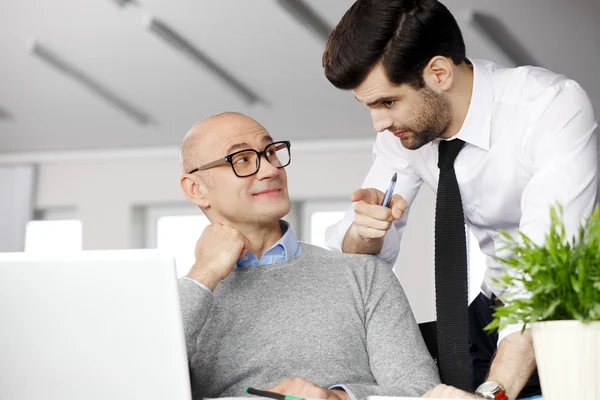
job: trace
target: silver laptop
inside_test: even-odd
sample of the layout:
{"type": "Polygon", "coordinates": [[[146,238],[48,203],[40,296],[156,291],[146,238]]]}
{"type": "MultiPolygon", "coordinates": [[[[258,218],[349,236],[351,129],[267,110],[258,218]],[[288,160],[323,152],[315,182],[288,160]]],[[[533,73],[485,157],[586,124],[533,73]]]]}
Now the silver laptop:
{"type": "Polygon", "coordinates": [[[158,399],[191,400],[188,366],[177,286],[174,260],[153,250],[125,250],[121,251],[86,251],[62,257],[31,255],[23,253],[0,253],[0,400],[25,400],[52,399],[69,400],[158,399]]]}

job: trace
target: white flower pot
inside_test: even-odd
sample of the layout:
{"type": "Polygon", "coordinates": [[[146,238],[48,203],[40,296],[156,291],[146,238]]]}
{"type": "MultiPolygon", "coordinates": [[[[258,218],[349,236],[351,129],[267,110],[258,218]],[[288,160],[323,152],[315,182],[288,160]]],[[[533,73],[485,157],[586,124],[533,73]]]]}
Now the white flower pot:
{"type": "Polygon", "coordinates": [[[564,321],[556,321],[536,322],[531,325],[537,366],[544,400],[600,400],[600,320],[586,324],[575,320],[566,320],[564,321]]]}

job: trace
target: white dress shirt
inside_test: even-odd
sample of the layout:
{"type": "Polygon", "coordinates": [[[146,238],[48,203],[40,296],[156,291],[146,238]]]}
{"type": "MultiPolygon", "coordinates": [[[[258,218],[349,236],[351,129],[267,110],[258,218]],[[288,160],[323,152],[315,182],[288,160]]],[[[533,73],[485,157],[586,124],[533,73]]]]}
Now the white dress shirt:
{"type": "MultiPolygon", "coordinates": [[[[454,163],[462,200],[465,222],[477,239],[482,252],[487,255],[484,278],[480,288],[486,296],[505,294],[506,289],[493,286],[493,278],[504,274],[504,266],[491,257],[503,246],[498,230],[505,230],[514,237],[519,229],[537,242],[542,242],[550,224],[549,210],[558,200],[564,209],[564,219],[568,234],[574,234],[582,220],[590,214],[596,201],[598,181],[598,127],[591,102],[583,89],[574,81],[544,69],[532,67],[504,68],[487,61],[473,60],[474,82],[470,106],[461,130],[454,136],[466,142],[454,163]]],[[[437,191],[439,172],[437,165],[439,138],[417,150],[407,150],[388,130],[378,134],[373,150],[374,162],[361,187],[386,190],[393,172],[398,174],[394,193],[401,195],[410,206],[423,182],[437,191]]],[[[405,212],[401,220],[395,222],[385,237],[380,257],[393,265],[398,255],[401,239],[409,212],[405,212]]],[[[325,242],[330,249],[340,251],[345,233],[354,219],[353,207],[349,208],[343,220],[328,228],[325,242]]],[[[499,333],[499,341],[523,325],[507,327],[499,333]]],[[[469,269],[485,267],[481,265],[469,265],[469,269]]]]}

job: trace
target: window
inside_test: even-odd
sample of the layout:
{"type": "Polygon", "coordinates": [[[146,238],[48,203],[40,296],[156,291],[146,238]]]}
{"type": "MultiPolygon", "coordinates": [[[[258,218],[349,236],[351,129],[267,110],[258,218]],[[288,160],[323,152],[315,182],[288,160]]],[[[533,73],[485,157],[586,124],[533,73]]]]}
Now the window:
{"type": "Polygon", "coordinates": [[[343,219],[344,214],[351,204],[350,202],[332,201],[323,201],[319,202],[308,202],[303,204],[302,211],[302,223],[301,240],[312,244],[318,246],[326,248],[325,243],[325,233],[327,228],[337,222],[343,219]]]}
{"type": "Polygon", "coordinates": [[[186,276],[195,261],[195,249],[196,243],[207,225],[209,225],[209,221],[207,217],[203,215],[180,215],[178,216],[163,216],[158,219],[157,224],[157,249],[163,250],[167,251],[175,256],[177,275],[179,277],[186,276]]]}
{"type": "Polygon", "coordinates": [[[325,248],[325,233],[327,228],[337,222],[343,219],[345,211],[319,211],[311,213],[310,228],[310,243],[325,248]]]}
{"type": "Polygon", "coordinates": [[[75,210],[68,210],[46,210],[36,212],[35,219],[28,222],[26,229],[25,248],[25,252],[37,253],[52,254],[78,251],[82,250],[82,222],[76,218],[75,210]]]}
{"type": "Polygon", "coordinates": [[[174,256],[176,264],[177,277],[183,277],[187,274],[195,261],[195,257],[194,252],[197,241],[206,227],[210,223],[207,217],[196,207],[192,205],[182,205],[180,206],[171,206],[151,207],[146,210],[147,237],[146,242],[146,246],[150,248],[156,248],[174,256]]]}

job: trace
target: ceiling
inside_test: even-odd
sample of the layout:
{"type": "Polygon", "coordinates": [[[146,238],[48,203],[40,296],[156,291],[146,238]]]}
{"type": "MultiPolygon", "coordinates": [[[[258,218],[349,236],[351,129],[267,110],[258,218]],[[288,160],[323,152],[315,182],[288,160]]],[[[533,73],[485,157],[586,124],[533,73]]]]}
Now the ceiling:
{"type": "MultiPolygon", "coordinates": [[[[127,0],[1,0],[0,8],[0,153],[42,152],[170,146],[177,145],[185,132],[197,120],[221,111],[240,111],[255,117],[277,138],[299,140],[372,138],[373,132],[368,112],[349,94],[336,89],[324,79],[320,61],[325,41],[317,30],[311,29],[281,5],[287,0],[137,0],[129,4],[127,0]],[[153,32],[149,24],[152,20],[174,31],[261,100],[252,105],[220,77],[181,52],[153,32]],[[50,52],[102,89],[96,92],[37,56],[34,50],[50,52]],[[138,116],[134,117],[109,101],[107,97],[117,101],[138,116]]],[[[565,74],[579,81],[596,102],[600,104],[600,80],[597,75],[600,58],[600,0],[503,0],[446,0],[445,4],[456,14],[464,33],[470,57],[488,58],[508,64],[535,63],[565,74]],[[475,10],[475,19],[466,10],[475,10]]],[[[328,27],[333,27],[354,1],[350,0],[302,0],[328,27]]],[[[299,0],[288,0],[297,5],[299,0]]]]}

